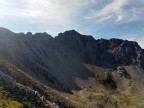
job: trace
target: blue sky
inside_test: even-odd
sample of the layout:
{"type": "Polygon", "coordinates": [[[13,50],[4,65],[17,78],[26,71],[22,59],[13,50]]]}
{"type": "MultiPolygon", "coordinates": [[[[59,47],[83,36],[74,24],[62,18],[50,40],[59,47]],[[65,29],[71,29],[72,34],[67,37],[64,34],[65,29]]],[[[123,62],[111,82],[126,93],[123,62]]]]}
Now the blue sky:
{"type": "Polygon", "coordinates": [[[91,35],[95,37],[96,39],[99,38],[119,38],[126,39],[134,41],[137,41],[144,49],[144,0],[0,0],[0,26],[3,27],[7,28],[15,32],[26,32],[30,31],[34,33],[37,32],[45,32],[45,31],[53,36],[56,36],[59,32],[63,32],[66,30],[74,29],[83,34],[91,35]]]}

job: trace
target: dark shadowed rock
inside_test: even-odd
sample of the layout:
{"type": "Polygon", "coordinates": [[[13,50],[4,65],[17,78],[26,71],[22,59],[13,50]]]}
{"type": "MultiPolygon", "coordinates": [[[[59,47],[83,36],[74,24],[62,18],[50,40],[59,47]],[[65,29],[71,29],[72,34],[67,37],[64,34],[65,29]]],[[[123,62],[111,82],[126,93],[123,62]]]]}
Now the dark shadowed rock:
{"type": "Polygon", "coordinates": [[[11,89],[15,88],[16,84],[16,80],[10,76],[6,75],[2,72],[0,70],[0,85],[3,85],[7,88],[11,89]]]}
{"type": "Polygon", "coordinates": [[[73,30],[71,31],[67,31],[58,35],[55,39],[56,40],[63,44],[65,46],[74,50],[80,54],[80,55],[86,63],[88,63],[100,66],[114,68],[118,66],[125,65],[136,65],[141,66],[144,68],[142,64],[143,64],[144,59],[144,55],[143,50],[137,43],[133,41],[129,41],[120,39],[113,39],[115,38],[108,40],[104,39],[100,39],[96,40],[92,37],[90,36],[82,35],[73,30]]]}
{"type": "Polygon", "coordinates": [[[60,34],[54,38],[46,33],[37,33],[33,34],[29,31],[27,34],[21,33],[14,33],[4,28],[0,28],[0,84],[4,84],[11,88],[15,87],[15,81],[17,81],[16,86],[20,89],[15,89],[14,94],[16,93],[18,97],[17,98],[24,101],[28,100],[29,96],[31,101],[35,97],[34,101],[32,102],[34,106],[41,107],[36,105],[41,101],[39,100],[44,101],[46,98],[51,101],[51,100],[58,104],[62,108],[76,108],[78,107],[73,107],[73,100],[85,104],[91,108],[103,108],[107,105],[118,107],[119,102],[121,102],[121,95],[123,100],[131,100],[131,98],[125,98],[126,95],[139,96],[144,96],[144,51],[136,42],[119,39],[114,38],[109,40],[105,39],[95,39],[91,36],[83,35],[74,30],[70,30],[60,34]],[[26,88],[30,86],[34,91],[29,93],[26,88]],[[117,98],[112,99],[114,94],[117,98]],[[74,92],[75,90],[74,94],[66,94],[74,92]],[[23,99],[23,95],[26,96],[23,99]],[[70,99],[72,101],[68,102],[70,99]],[[99,99],[101,101],[99,104],[99,99]],[[61,98],[61,94],[63,95],[61,98]],[[29,94],[31,95],[24,95],[29,94]]]}

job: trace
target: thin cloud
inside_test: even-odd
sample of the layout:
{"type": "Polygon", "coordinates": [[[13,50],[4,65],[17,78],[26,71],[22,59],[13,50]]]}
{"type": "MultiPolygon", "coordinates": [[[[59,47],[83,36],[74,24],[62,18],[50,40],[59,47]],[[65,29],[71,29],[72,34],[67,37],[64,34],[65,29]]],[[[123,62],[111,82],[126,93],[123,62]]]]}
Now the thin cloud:
{"type": "Polygon", "coordinates": [[[58,1],[60,0],[23,0],[25,1],[17,0],[1,0],[0,3],[0,16],[3,17],[8,17],[16,19],[29,20],[37,22],[53,23],[62,24],[63,22],[67,23],[71,22],[74,16],[82,11],[82,9],[87,8],[85,7],[91,4],[95,3],[95,0],[84,0],[86,1],[80,0],[74,0],[70,1],[64,0],[58,1]]]}
{"type": "Polygon", "coordinates": [[[144,33],[144,29],[140,30],[143,26],[144,4],[144,0],[70,0],[72,1],[64,0],[0,0],[0,25],[2,26],[10,29],[17,32],[25,32],[30,31],[34,32],[47,31],[49,34],[56,35],[60,32],[70,29],[75,29],[82,32],[87,34],[96,35],[100,33],[102,36],[110,38],[114,35],[121,35],[123,32],[128,34],[137,33],[137,35],[144,33]],[[114,31],[115,33],[112,32],[114,31]],[[141,31],[139,32],[136,31],[141,31]]]}
{"type": "Polygon", "coordinates": [[[87,16],[83,17],[86,19],[94,19],[98,22],[102,22],[111,20],[117,22],[117,23],[122,22],[130,22],[140,20],[142,20],[142,16],[144,13],[144,9],[143,5],[141,6],[137,6],[137,4],[144,4],[144,1],[142,0],[136,0],[138,1],[132,0],[114,0],[110,3],[109,3],[102,8],[103,9],[97,10],[96,10],[91,13],[87,16]]]}

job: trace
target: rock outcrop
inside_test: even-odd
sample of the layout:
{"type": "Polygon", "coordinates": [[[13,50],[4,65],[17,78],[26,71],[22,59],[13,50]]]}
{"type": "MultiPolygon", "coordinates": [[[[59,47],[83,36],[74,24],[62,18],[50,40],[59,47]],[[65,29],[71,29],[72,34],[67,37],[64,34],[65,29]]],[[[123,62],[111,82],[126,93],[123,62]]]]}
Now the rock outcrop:
{"type": "Polygon", "coordinates": [[[0,85],[3,85],[7,88],[11,89],[15,88],[16,84],[16,80],[10,76],[6,75],[2,72],[0,70],[0,85]]]}
{"type": "Polygon", "coordinates": [[[95,39],[91,36],[82,35],[77,32],[73,30],[72,30],[61,33],[55,38],[55,39],[62,44],[67,47],[77,52],[86,63],[92,64],[104,67],[112,68],[116,68],[117,66],[126,65],[132,65],[139,66],[143,68],[144,68],[143,63],[144,65],[144,53],[142,48],[136,42],[132,41],[125,40],[119,39],[114,39],[114,38],[109,40],[103,39],[99,39],[97,40],[95,39]]]}
{"type": "MultiPolygon", "coordinates": [[[[12,89],[16,99],[24,101],[28,102],[27,99],[29,99],[33,106],[37,107],[37,105],[37,104],[41,104],[38,107],[44,107],[45,108],[47,99],[57,104],[61,108],[78,108],[75,106],[81,106],[83,108],[83,103],[92,108],[99,107],[103,107],[111,105],[117,108],[122,102],[122,108],[125,103],[123,103],[123,99],[130,100],[128,96],[134,97],[140,96],[144,97],[144,50],[139,46],[137,42],[119,39],[95,39],[91,36],[83,35],[74,30],[67,31],[58,35],[58,36],[54,38],[46,33],[40,33],[32,34],[30,31],[26,34],[22,33],[14,33],[4,28],[0,28],[0,84],[6,85],[6,87],[12,89]],[[24,89],[15,88],[16,82],[21,83],[24,87],[24,89]],[[25,90],[25,86],[28,87],[33,88],[30,90],[25,90]],[[82,104],[73,104],[77,101],[82,104]],[[18,94],[22,94],[25,96],[24,100],[22,98],[23,96],[18,94]],[[28,97],[35,97],[33,100],[28,97]],[[80,96],[76,94],[80,92],[80,96]],[[99,99],[101,103],[99,105],[99,99]]],[[[137,106],[137,103],[131,102],[133,106],[133,103],[137,106]]]]}

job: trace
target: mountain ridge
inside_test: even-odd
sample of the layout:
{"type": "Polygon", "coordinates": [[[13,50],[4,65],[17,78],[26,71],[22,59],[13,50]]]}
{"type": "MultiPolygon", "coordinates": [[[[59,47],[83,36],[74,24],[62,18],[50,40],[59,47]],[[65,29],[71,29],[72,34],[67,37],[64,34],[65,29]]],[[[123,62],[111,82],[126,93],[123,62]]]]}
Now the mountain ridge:
{"type": "MultiPolygon", "coordinates": [[[[85,36],[85,35],[82,35],[75,32],[77,37],[76,38],[73,35],[75,35],[75,34],[71,34],[71,31],[70,32],[67,31],[67,32],[64,32],[63,35],[62,34],[57,36],[55,39],[57,40],[66,46],[68,46],[69,48],[74,49],[75,51],[80,51],[80,52],[89,52],[94,54],[95,53],[95,55],[93,55],[93,57],[92,58],[96,57],[96,54],[99,54],[99,56],[102,54],[99,54],[99,52],[103,53],[104,51],[109,51],[110,53],[113,53],[114,52],[115,54],[112,54],[110,55],[110,54],[106,53],[107,54],[107,56],[111,56],[112,57],[112,56],[117,56],[116,51],[115,50],[119,51],[119,52],[125,51],[123,53],[126,53],[128,55],[128,53],[131,53],[131,52],[133,53],[135,52],[140,54],[137,54],[138,57],[141,53],[143,53],[142,55],[142,57],[144,61],[144,54],[143,51],[142,51],[143,49],[138,44],[137,42],[134,42],[134,41],[128,41],[129,40],[115,39],[113,38],[113,39],[107,40],[107,39],[97,39],[96,41],[92,36],[85,36]],[[92,51],[94,49],[97,50],[97,52],[92,51]],[[72,35],[72,37],[69,36],[72,35]],[[89,49],[92,49],[91,51],[89,49]],[[113,50],[110,52],[110,50],[113,50]],[[86,48],[87,46],[88,48],[86,48]],[[134,50],[134,51],[131,51],[134,50]],[[137,52],[140,51],[140,52],[137,52]],[[135,48],[137,48],[135,49],[135,48]],[[136,50],[138,50],[136,51],[136,50]],[[112,51],[114,51],[112,52],[112,51]],[[120,50],[120,51],[119,50],[120,50]]],[[[121,66],[123,64],[125,65],[125,64],[128,65],[129,63],[126,63],[124,64],[124,62],[123,61],[120,61],[119,60],[114,62],[122,62],[120,63],[121,66]]],[[[137,58],[136,57],[134,58],[136,62],[130,64],[138,64],[136,62],[137,62],[136,59],[139,59],[139,57],[137,58]]],[[[120,56],[121,57],[120,59],[122,58],[122,55],[118,54],[118,56],[120,56]]],[[[119,57],[113,58],[112,59],[119,59],[119,57]]],[[[130,55],[134,57],[136,54],[133,55],[130,55]]],[[[91,56],[89,54],[86,55],[91,56]]],[[[132,59],[132,58],[129,58],[129,59],[132,59]]],[[[130,60],[127,60],[127,61],[130,61],[130,60]]],[[[99,58],[98,56],[97,58],[99,58]]],[[[123,58],[124,60],[125,58],[123,58]]],[[[141,60],[141,62],[143,61],[141,60]]],[[[101,60],[98,60],[101,61],[101,60]]],[[[141,64],[139,63],[139,64],[141,64]]],[[[126,55],[125,55],[126,56],[126,55]]],[[[125,61],[126,62],[126,61],[125,61]]],[[[143,68],[144,68],[144,67],[143,68]]]]}
{"type": "MultiPolygon", "coordinates": [[[[61,94],[63,98],[49,97],[49,101],[54,102],[61,108],[98,108],[101,106],[105,108],[111,107],[116,108],[122,108],[125,106],[125,102],[122,100],[129,100],[127,103],[127,107],[131,108],[133,106],[132,102],[136,106],[143,106],[142,102],[139,103],[139,96],[143,97],[144,91],[144,50],[139,46],[137,42],[119,39],[95,39],[89,35],[83,35],[74,30],[65,31],[64,33],[59,33],[58,36],[54,37],[46,33],[37,33],[33,34],[29,32],[25,34],[23,33],[14,33],[4,28],[0,28],[0,38],[0,57],[8,63],[0,62],[0,71],[15,79],[16,82],[21,84],[26,87],[30,87],[35,90],[35,89],[39,92],[47,87],[51,89],[53,95],[53,91],[56,91],[56,96],[61,97],[61,94]],[[21,72],[25,79],[31,77],[34,82],[36,86],[26,83],[27,81],[18,78],[21,72]],[[18,74],[14,73],[19,69],[20,70],[18,74]],[[135,102],[132,101],[129,97],[137,101],[135,102]],[[45,85],[41,87],[39,84],[45,85]],[[64,102],[59,101],[62,99],[64,102]],[[25,75],[28,76],[30,77],[25,77],[25,75]],[[14,69],[16,71],[11,71],[14,69]]],[[[52,95],[48,95],[46,91],[43,95],[46,97],[52,95]]],[[[35,105],[32,101],[31,105],[35,105]]]]}

